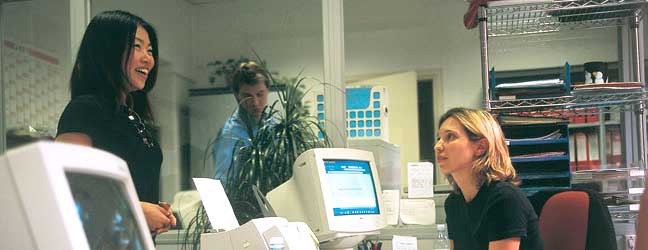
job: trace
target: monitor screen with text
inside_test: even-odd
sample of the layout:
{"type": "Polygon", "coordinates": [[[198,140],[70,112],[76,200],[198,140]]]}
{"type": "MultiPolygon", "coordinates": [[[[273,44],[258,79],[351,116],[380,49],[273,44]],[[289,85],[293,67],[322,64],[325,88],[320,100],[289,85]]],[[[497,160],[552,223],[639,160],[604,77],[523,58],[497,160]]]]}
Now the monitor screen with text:
{"type": "Polygon", "coordinates": [[[329,192],[333,200],[332,208],[335,216],[376,214],[380,214],[375,185],[370,166],[368,161],[347,160],[325,159],[324,162],[326,174],[326,180],[329,188],[329,192]]]}

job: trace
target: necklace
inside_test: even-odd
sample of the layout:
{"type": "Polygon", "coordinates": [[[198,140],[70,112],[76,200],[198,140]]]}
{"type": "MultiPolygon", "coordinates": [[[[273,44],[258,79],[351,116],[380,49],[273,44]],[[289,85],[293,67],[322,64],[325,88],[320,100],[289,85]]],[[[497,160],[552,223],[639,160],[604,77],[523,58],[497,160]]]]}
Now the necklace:
{"type": "Polygon", "coordinates": [[[155,146],[154,141],[153,143],[152,137],[146,127],[143,121],[140,117],[132,108],[128,107],[128,118],[132,123],[135,127],[138,135],[142,138],[143,143],[149,148],[151,148],[155,146]]]}

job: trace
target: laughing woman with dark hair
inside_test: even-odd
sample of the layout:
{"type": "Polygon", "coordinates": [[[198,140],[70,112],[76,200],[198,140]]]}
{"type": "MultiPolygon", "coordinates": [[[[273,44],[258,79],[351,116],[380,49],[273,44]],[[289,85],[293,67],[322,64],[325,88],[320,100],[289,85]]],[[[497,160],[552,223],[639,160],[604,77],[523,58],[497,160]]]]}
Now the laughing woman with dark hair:
{"type": "Polygon", "coordinates": [[[66,107],[59,121],[56,141],[90,146],[110,152],[120,157],[127,162],[150,231],[155,235],[168,230],[177,222],[168,206],[159,206],[159,182],[162,154],[160,146],[150,131],[153,118],[147,95],[155,84],[157,76],[158,46],[156,33],[152,26],[141,18],[124,11],[107,11],[95,16],[87,27],[79,49],[70,80],[71,100],[66,107]]]}

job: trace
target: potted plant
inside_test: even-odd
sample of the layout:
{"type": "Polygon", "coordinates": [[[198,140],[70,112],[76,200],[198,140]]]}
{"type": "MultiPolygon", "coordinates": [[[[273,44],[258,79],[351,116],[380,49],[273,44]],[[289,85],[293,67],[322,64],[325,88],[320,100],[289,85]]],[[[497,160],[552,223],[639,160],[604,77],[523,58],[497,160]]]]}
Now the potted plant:
{"type": "Polygon", "coordinates": [[[301,103],[307,91],[303,91],[302,86],[303,78],[299,78],[289,83],[279,93],[279,99],[267,108],[266,114],[274,122],[261,124],[257,134],[251,137],[252,145],[247,147],[242,147],[233,160],[241,164],[228,173],[229,184],[225,187],[240,224],[262,216],[251,188],[255,185],[264,195],[287,180],[292,176],[292,169],[295,159],[303,152],[313,148],[331,147],[325,132],[315,118],[309,114],[306,107],[301,103]],[[318,138],[318,131],[324,135],[324,139],[318,138]],[[276,107],[281,106],[282,110],[276,107]]]}

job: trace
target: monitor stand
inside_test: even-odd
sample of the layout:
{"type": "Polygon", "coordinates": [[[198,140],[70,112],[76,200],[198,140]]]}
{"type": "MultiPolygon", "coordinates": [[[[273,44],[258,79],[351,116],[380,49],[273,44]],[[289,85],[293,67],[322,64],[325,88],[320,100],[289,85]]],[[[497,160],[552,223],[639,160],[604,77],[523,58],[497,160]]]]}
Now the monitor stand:
{"type": "Polygon", "coordinates": [[[366,235],[352,235],[354,236],[349,236],[332,239],[325,242],[320,242],[320,249],[325,250],[331,249],[332,250],[351,250],[355,249],[355,247],[365,239],[366,235]]]}

